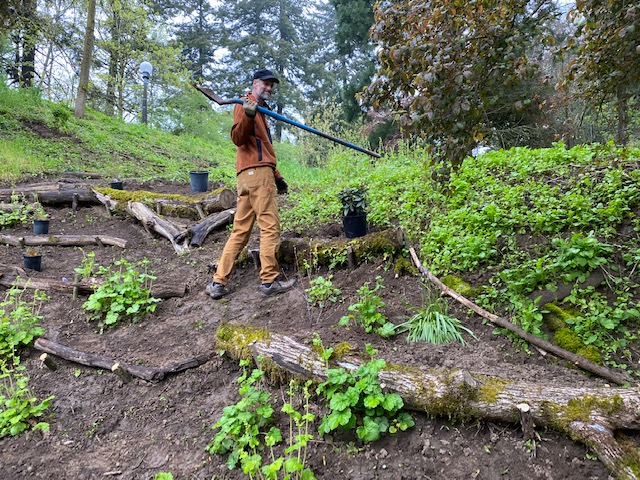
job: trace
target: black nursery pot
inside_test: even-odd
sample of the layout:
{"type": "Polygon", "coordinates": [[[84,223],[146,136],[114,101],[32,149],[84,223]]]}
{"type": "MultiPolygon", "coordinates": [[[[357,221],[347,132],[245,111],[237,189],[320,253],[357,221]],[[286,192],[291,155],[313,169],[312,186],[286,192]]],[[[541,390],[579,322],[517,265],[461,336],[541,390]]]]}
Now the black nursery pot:
{"type": "Polygon", "coordinates": [[[190,183],[192,192],[206,192],[208,189],[208,171],[190,171],[190,183]]]}
{"type": "Polygon", "coordinates": [[[33,255],[24,254],[23,257],[24,268],[37,271],[41,271],[42,265],[41,260],[42,262],[42,258],[41,254],[33,255]]]}
{"type": "Polygon", "coordinates": [[[46,219],[36,219],[33,223],[33,230],[34,234],[38,235],[43,234],[47,234],[49,230],[50,220],[46,219]]]}
{"type": "Polygon", "coordinates": [[[345,236],[348,238],[353,238],[360,237],[366,235],[367,231],[367,217],[366,213],[361,215],[351,215],[343,217],[343,224],[345,236]]]}
{"type": "Polygon", "coordinates": [[[109,183],[110,188],[119,190],[123,190],[123,181],[121,180],[115,180],[109,183]]]}

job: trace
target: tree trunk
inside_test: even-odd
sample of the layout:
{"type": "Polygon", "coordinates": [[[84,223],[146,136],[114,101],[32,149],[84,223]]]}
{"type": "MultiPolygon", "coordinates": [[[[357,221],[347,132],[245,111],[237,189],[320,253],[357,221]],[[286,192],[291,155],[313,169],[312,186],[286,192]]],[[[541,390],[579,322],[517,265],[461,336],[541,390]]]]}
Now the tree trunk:
{"type": "MultiPolygon", "coordinates": [[[[637,479],[632,459],[638,458],[639,451],[629,443],[619,441],[614,434],[619,429],[640,430],[640,396],[635,388],[615,388],[593,387],[574,388],[503,379],[460,370],[425,371],[416,367],[399,365],[388,365],[379,374],[379,379],[385,390],[397,393],[402,397],[406,408],[431,415],[462,419],[479,418],[484,420],[517,423],[521,421],[519,405],[525,403],[529,406],[528,412],[536,426],[555,429],[588,446],[618,478],[637,479]]],[[[326,381],[326,364],[318,353],[286,336],[260,330],[247,330],[247,325],[237,326],[226,324],[217,329],[216,348],[221,348],[234,358],[246,358],[248,347],[255,362],[273,378],[293,377],[326,381]]],[[[329,368],[342,368],[353,371],[363,362],[357,357],[345,357],[329,361],[329,368]]]]}
{"type": "Polygon", "coordinates": [[[169,240],[178,254],[183,253],[188,247],[186,240],[180,244],[175,238],[184,238],[183,233],[175,225],[168,221],[159,217],[145,205],[140,202],[128,202],[127,210],[131,215],[139,220],[147,230],[152,230],[169,240]]]}
{"type": "Polygon", "coordinates": [[[616,105],[618,121],[618,126],[616,136],[616,145],[622,146],[626,146],[628,142],[628,127],[629,123],[628,112],[628,102],[629,98],[623,86],[619,86],[617,92],[617,98],[616,105]]]}
{"type": "Polygon", "coordinates": [[[88,0],[87,21],[84,40],[84,44],[80,70],[79,85],[75,105],[74,114],[76,118],[83,118],[86,111],[86,102],[89,83],[90,70],[92,58],[94,40],[95,18],[96,0],[88,0]]]}

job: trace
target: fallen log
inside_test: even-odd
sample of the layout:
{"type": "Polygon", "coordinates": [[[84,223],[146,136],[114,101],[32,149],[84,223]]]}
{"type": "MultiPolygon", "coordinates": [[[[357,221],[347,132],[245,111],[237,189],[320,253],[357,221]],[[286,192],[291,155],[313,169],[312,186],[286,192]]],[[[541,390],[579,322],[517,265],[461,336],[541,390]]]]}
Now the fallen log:
{"type": "Polygon", "coordinates": [[[140,202],[129,202],[127,205],[127,210],[130,214],[141,222],[146,229],[150,229],[161,235],[169,240],[177,253],[181,254],[189,248],[186,240],[179,242],[174,239],[181,237],[183,233],[173,224],[169,221],[158,216],[147,206],[140,202]]]}
{"type": "Polygon", "coordinates": [[[614,372],[603,366],[594,363],[581,356],[568,351],[525,331],[507,319],[502,318],[487,311],[445,285],[434,275],[422,266],[413,247],[409,249],[414,263],[424,277],[425,276],[445,294],[451,297],[488,320],[492,323],[513,333],[535,346],[566,360],[588,372],[595,374],[603,378],[620,385],[630,382],[630,378],[626,374],[614,372]]]}
{"type": "MultiPolygon", "coordinates": [[[[190,228],[185,233],[185,235],[191,235],[190,246],[198,247],[202,245],[206,237],[213,231],[227,225],[232,222],[236,211],[235,209],[228,209],[215,215],[211,215],[201,222],[190,228]]],[[[177,237],[176,241],[180,241],[177,237]]]]}
{"type": "Polygon", "coordinates": [[[121,238],[105,235],[49,235],[27,236],[20,237],[16,236],[0,234],[0,244],[22,247],[27,246],[82,246],[95,245],[104,246],[108,245],[122,248],[126,248],[127,244],[127,240],[121,238]]]}
{"type": "Polygon", "coordinates": [[[115,190],[107,188],[97,188],[93,190],[94,194],[99,201],[112,209],[128,213],[127,206],[130,202],[140,202],[155,210],[158,215],[178,217],[193,219],[202,219],[209,214],[229,209],[234,205],[236,196],[234,192],[226,188],[221,188],[205,193],[192,196],[160,193],[140,190],[135,191],[115,190]]]}
{"type": "Polygon", "coordinates": [[[205,216],[208,214],[219,212],[229,209],[234,205],[236,197],[234,192],[225,188],[220,188],[208,194],[189,201],[169,198],[159,198],[155,200],[156,210],[164,215],[194,219],[202,219],[201,211],[205,216]]]}
{"type": "MultiPolygon", "coordinates": [[[[14,193],[30,201],[37,201],[43,204],[53,205],[60,204],[70,204],[76,202],[94,204],[100,203],[97,198],[90,189],[76,189],[62,190],[58,191],[56,185],[56,190],[44,190],[40,189],[31,191],[27,190],[21,190],[14,193]]],[[[11,200],[12,193],[0,194],[0,200],[4,201],[11,200]]]]}
{"type": "MultiPolygon", "coordinates": [[[[536,426],[550,428],[566,434],[589,447],[612,473],[622,479],[638,479],[636,467],[639,450],[629,442],[625,442],[617,430],[640,430],[640,397],[636,388],[581,387],[563,387],[530,382],[509,380],[458,370],[424,371],[415,367],[389,364],[379,374],[379,379],[385,390],[397,393],[403,398],[405,408],[425,413],[431,416],[442,416],[464,420],[473,418],[517,424],[521,421],[519,404],[526,403],[529,407],[528,412],[536,426]]],[[[223,324],[218,330],[216,337],[216,348],[221,348],[234,358],[251,358],[273,379],[283,379],[293,377],[323,381],[327,378],[325,361],[309,347],[283,335],[251,328],[246,325],[238,326],[223,324]]],[[[359,358],[351,356],[340,359],[329,359],[329,368],[342,368],[355,371],[362,363],[359,358]]]]}
{"type": "MultiPolygon", "coordinates": [[[[42,278],[29,278],[24,271],[18,272],[14,269],[8,269],[4,271],[0,271],[0,286],[11,288],[13,287],[35,289],[46,291],[54,291],[63,293],[90,294],[96,291],[103,283],[102,279],[94,278],[85,279],[77,282],[73,281],[42,278]]],[[[186,283],[182,285],[172,284],[153,284],[150,291],[151,296],[156,298],[163,299],[180,297],[184,297],[187,291],[186,283]]]]}
{"type": "Polygon", "coordinates": [[[291,265],[296,265],[304,271],[305,260],[309,265],[325,266],[334,265],[338,262],[337,266],[346,266],[350,263],[357,265],[365,259],[388,256],[393,257],[405,247],[405,235],[402,229],[391,228],[371,233],[361,237],[351,239],[343,238],[336,240],[324,241],[308,238],[283,238],[278,252],[278,260],[283,263],[291,265]]]}
{"type": "Polygon", "coordinates": [[[158,382],[164,379],[166,375],[179,372],[202,365],[210,360],[210,356],[205,355],[189,358],[169,365],[165,367],[150,367],[139,365],[129,364],[115,360],[109,357],[76,350],[64,345],[43,338],[39,338],[34,342],[34,347],[39,350],[82,365],[106,369],[118,374],[122,379],[126,374],[152,382],[158,382]]]}

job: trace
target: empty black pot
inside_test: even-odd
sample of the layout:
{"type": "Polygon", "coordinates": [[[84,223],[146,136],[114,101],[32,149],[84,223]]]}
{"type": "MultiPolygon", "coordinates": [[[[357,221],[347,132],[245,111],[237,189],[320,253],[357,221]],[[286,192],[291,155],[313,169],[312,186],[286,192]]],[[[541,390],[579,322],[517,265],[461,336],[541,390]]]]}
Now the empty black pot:
{"type": "Polygon", "coordinates": [[[190,180],[191,190],[194,192],[206,192],[208,189],[208,171],[190,171],[190,180]]]}
{"type": "Polygon", "coordinates": [[[121,180],[115,180],[111,182],[110,182],[109,186],[113,189],[122,190],[123,188],[123,181],[121,180]]]}
{"type": "Polygon", "coordinates": [[[49,230],[50,220],[46,219],[37,219],[33,221],[33,230],[34,234],[38,235],[43,234],[47,234],[49,230]]]}

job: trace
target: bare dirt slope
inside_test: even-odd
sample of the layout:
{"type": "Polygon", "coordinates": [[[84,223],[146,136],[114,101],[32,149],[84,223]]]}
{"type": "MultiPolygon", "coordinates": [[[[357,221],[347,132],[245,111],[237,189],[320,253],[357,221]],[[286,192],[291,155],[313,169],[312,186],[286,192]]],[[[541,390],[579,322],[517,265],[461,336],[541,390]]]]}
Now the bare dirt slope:
{"type": "MultiPolygon", "coordinates": [[[[309,278],[285,267],[286,276],[298,276],[298,288],[273,299],[260,297],[258,273],[252,265],[235,270],[232,282],[236,292],[217,303],[205,295],[204,288],[211,276],[208,268],[218,256],[229,232],[224,230],[209,236],[203,247],[179,257],[165,238],[150,237],[136,220],[119,215],[109,217],[102,206],[85,206],[75,213],[69,208],[45,208],[52,215],[51,234],[110,234],[128,240],[127,249],[115,247],[43,247],[43,271],[27,273],[34,278],[71,279],[86,253],[94,250],[98,264],[107,266],[122,258],[132,261],[148,258],[159,283],[187,284],[186,296],[162,301],[155,313],[137,324],[124,324],[100,333],[94,324],[87,322],[81,305],[87,298],[51,292],[43,311],[44,337],[82,351],[104,355],[132,364],[163,366],[197,355],[211,356],[207,363],[152,383],[137,379],[125,384],[114,373],[58,359],[59,367],[55,372],[40,367],[38,350],[26,351],[23,358],[31,377],[30,384],[39,398],[55,395],[47,420],[51,426],[50,433],[32,432],[0,440],[0,479],[149,479],[159,472],[171,472],[176,479],[227,479],[246,478],[239,470],[228,471],[223,457],[210,455],[204,450],[214,434],[210,427],[220,416],[224,407],[239,400],[235,380],[241,374],[237,362],[216,354],[214,343],[217,327],[225,322],[262,326],[308,343],[317,333],[326,347],[346,340],[363,349],[370,342],[387,361],[430,368],[459,368],[509,379],[526,379],[548,384],[578,386],[606,383],[568,368],[559,361],[518,351],[506,337],[493,335],[493,327],[452,303],[450,311],[475,333],[477,340],[467,336],[467,345],[406,344],[404,336],[389,340],[337,325],[356,296],[356,290],[379,275],[384,279],[385,314],[396,323],[411,313],[410,306],[420,307],[421,295],[418,277],[396,277],[379,258],[353,269],[313,273],[333,276],[333,285],[342,290],[343,301],[322,310],[308,307],[304,289],[309,287],[309,278]]],[[[480,422],[463,425],[415,414],[415,428],[366,446],[347,436],[318,438],[310,446],[307,463],[319,479],[607,479],[609,474],[602,464],[587,457],[587,448],[553,431],[539,431],[543,442],[532,452],[517,426],[480,422]]],[[[22,267],[22,251],[16,247],[0,247],[0,264],[22,267]]],[[[188,193],[188,184],[134,185],[129,181],[125,188],[188,193]]],[[[283,390],[279,385],[267,385],[277,402],[282,402],[283,390]]],[[[30,235],[30,227],[4,229],[3,233],[30,235]]]]}

